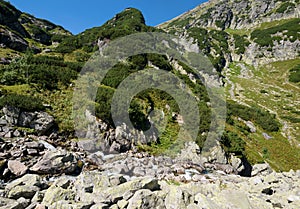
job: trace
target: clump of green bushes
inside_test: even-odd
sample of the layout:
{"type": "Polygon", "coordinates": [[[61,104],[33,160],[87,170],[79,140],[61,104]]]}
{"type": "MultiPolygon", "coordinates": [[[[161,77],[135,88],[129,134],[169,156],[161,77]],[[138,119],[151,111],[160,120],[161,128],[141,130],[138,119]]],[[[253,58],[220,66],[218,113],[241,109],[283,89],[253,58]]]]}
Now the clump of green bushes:
{"type": "Polygon", "coordinates": [[[61,57],[40,56],[26,55],[25,56],[15,60],[10,64],[6,66],[1,66],[0,71],[0,84],[6,85],[29,84],[34,85],[39,88],[52,90],[53,89],[57,89],[60,84],[65,86],[69,84],[72,80],[77,78],[78,73],[81,69],[84,64],[76,62],[65,62],[61,57]]]}
{"type": "Polygon", "coordinates": [[[272,27],[265,29],[258,29],[252,32],[251,35],[251,39],[258,44],[263,47],[274,46],[274,41],[279,41],[283,40],[283,36],[287,36],[286,40],[289,40],[293,42],[299,39],[300,39],[300,33],[299,35],[300,27],[300,20],[299,18],[295,18],[285,23],[272,27]],[[280,36],[271,36],[279,32],[280,32],[284,35],[280,36]]]}
{"type": "Polygon", "coordinates": [[[228,116],[233,116],[242,118],[243,120],[250,121],[254,122],[266,131],[275,132],[279,131],[280,127],[280,123],[276,120],[276,116],[258,107],[249,107],[242,105],[236,103],[228,100],[227,105],[227,112],[228,116]]]}
{"type": "Polygon", "coordinates": [[[296,66],[290,70],[289,81],[295,83],[296,83],[300,82],[300,65],[298,65],[296,66]]]}
{"type": "Polygon", "coordinates": [[[5,106],[12,106],[20,109],[26,111],[31,111],[44,110],[45,108],[43,105],[42,100],[38,99],[38,98],[26,95],[12,94],[7,94],[9,95],[5,95],[0,98],[0,106],[1,108],[5,106]]]}

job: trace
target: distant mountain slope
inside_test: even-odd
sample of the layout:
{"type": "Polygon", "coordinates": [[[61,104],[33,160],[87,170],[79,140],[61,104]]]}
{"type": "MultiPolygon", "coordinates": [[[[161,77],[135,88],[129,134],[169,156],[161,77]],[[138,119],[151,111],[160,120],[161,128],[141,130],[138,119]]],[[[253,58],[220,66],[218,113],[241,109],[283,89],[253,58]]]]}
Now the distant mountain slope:
{"type": "Polygon", "coordinates": [[[158,27],[167,31],[187,38],[191,37],[198,41],[198,44],[203,51],[215,58],[220,56],[217,61],[223,67],[232,61],[238,61],[242,59],[249,64],[267,63],[272,61],[285,60],[298,57],[300,50],[300,32],[300,2],[297,0],[282,1],[276,0],[251,1],[245,0],[226,0],[218,1],[212,0],[168,22],[161,24],[158,27]]]}
{"type": "Polygon", "coordinates": [[[22,12],[17,9],[8,2],[3,0],[0,0],[0,40],[1,48],[3,49],[7,48],[19,52],[23,52],[27,50],[27,49],[31,49],[37,52],[41,51],[44,48],[53,44],[53,42],[60,42],[64,37],[72,35],[71,33],[60,26],[54,24],[46,20],[36,18],[31,15],[22,12]]]}

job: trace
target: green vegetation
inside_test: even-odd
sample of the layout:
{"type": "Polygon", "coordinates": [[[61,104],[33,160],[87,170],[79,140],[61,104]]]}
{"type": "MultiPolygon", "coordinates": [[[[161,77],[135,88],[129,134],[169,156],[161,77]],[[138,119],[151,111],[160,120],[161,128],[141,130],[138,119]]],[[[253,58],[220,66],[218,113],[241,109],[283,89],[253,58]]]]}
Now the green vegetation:
{"type": "Polygon", "coordinates": [[[289,40],[293,42],[300,38],[300,34],[298,33],[300,30],[300,18],[295,18],[297,19],[292,19],[289,21],[279,25],[273,26],[269,28],[261,29],[254,30],[251,34],[251,39],[255,42],[261,46],[272,46],[275,44],[272,42],[276,41],[285,40],[289,40]],[[283,35],[274,35],[277,33],[281,33],[283,35]]]}
{"type": "Polygon", "coordinates": [[[130,8],[116,15],[113,19],[108,21],[102,26],[89,29],[75,36],[69,37],[63,40],[61,44],[56,48],[57,52],[64,53],[68,53],[72,52],[77,49],[82,49],[87,52],[92,52],[97,50],[97,39],[105,40],[103,39],[111,40],[128,35],[139,32],[147,32],[156,31],[157,29],[145,25],[145,21],[143,16],[139,10],[130,8]]]}
{"type": "Polygon", "coordinates": [[[205,29],[201,28],[190,28],[189,30],[188,28],[189,36],[192,37],[196,40],[199,47],[202,50],[204,54],[208,56],[211,61],[213,65],[217,70],[219,72],[221,72],[224,67],[226,63],[225,56],[224,58],[224,53],[225,53],[229,52],[228,47],[229,49],[227,40],[229,36],[229,34],[224,31],[220,31],[214,30],[209,31],[205,29]],[[213,51],[215,51],[214,57],[211,53],[213,51]]]}
{"type": "Polygon", "coordinates": [[[228,131],[226,131],[221,138],[221,141],[220,141],[223,146],[224,149],[226,153],[234,153],[239,156],[243,156],[244,155],[245,147],[246,144],[244,140],[239,137],[238,134],[228,131]]]}
{"type": "Polygon", "coordinates": [[[264,90],[260,90],[260,93],[265,94],[269,92],[267,91],[263,89],[264,90]]]}
{"type": "Polygon", "coordinates": [[[0,98],[0,106],[1,108],[5,106],[12,106],[26,111],[30,111],[43,110],[44,108],[43,104],[41,100],[35,97],[25,95],[11,94],[7,94],[9,95],[5,95],[0,98]]]}
{"type": "Polygon", "coordinates": [[[190,18],[186,18],[184,19],[178,19],[174,21],[173,21],[167,26],[172,27],[174,26],[177,27],[181,29],[183,28],[187,28],[189,24],[190,20],[190,18]]]}
{"type": "Polygon", "coordinates": [[[249,46],[250,42],[246,39],[248,37],[245,35],[241,36],[236,34],[233,34],[233,37],[235,41],[235,53],[238,54],[244,54],[246,47],[249,46]]]}
{"type": "Polygon", "coordinates": [[[276,11],[276,13],[287,13],[293,9],[294,7],[295,9],[295,4],[290,2],[284,2],[284,3],[280,5],[280,6],[276,11]]]}
{"type": "MultiPolygon", "coordinates": [[[[209,101],[207,93],[205,88],[199,79],[196,84],[192,82],[187,75],[182,75],[170,65],[166,56],[155,54],[144,54],[131,57],[128,58],[126,63],[119,63],[110,70],[102,81],[102,85],[99,87],[96,99],[96,116],[114,126],[111,117],[111,102],[114,91],[117,88],[121,81],[132,73],[145,69],[150,62],[161,69],[166,71],[170,71],[184,81],[198,98],[200,98],[199,107],[201,121],[199,135],[197,141],[198,144],[203,144],[204,137],[200,133],[207,132],[210,124],[210,111],[206,103],[209,101]]],[[[166,129],[159,130],[162,133],[157,144],[152,144],[140,146],[140,149],[146,151],[156,154],[164,152],[172,146],[177,146],[175,139],[177,136],[179,129],[179,125],[172,115],[172,112],[179,113],[179,109],[175,100],[165,92],[155,89],[148,89],[135,96],[131,102],[129,112],[130,119],[135,127],[140,130],[148,130],[150,126],[149,113],[155,109],[158,109],[164,112],[164,119],[166,123],[166,129]]],[[[181,64],[186,72],[194,74],[195,78],[198,76],[190,68],[182,63],[181,64]]],[[[165,127],[156,127],[159,129],[165,127]]]]}
{"type": "Polygon", "coordinates": [[[295,83],[299,83],[300,81],[300,65],[298,65],[296,66],[290,70],[289,81],[295,83]]]}
{"type": "Polygon", "coordinates": [[[0,66],[0,83],[5,85],[28,84],[34,85],[39,88],[44,89],[57,89],[59,85],[68,85],[72,79],[76,79],[78,72],[81,70],[82,64],[78,63],[64,62],[62,58],[58,57],[40,56],[34,56],[30,53],[22,57],[15,59],[11,64],[4,66],[0,66]]]}
{"type": "Polygon", "coordinates": [[[269,113],[270,112],[265,111],[260,108],[256,107],[249,107],[231,102],[230,101],[227,103],[228,111],[228,117],[233,116],[239,117],[247,121],[251,121],[257,124],[265,130],[271,132],[275,132],[279,131],[280,127],[280,123],[276,120],[276,116],[269,113]]]}

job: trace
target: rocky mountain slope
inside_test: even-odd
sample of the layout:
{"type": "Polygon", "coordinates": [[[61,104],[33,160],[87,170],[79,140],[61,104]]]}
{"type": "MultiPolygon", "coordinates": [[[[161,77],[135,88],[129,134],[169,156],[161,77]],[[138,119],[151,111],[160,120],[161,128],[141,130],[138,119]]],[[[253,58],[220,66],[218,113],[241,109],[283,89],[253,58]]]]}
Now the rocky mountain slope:
{"type": "Polygon", "coordinates": [[[241,0],[208,1],[188,12],[155,28],[147,26],[141,12],[133,8],[128,8],[99,27],[92,28],[74,36],[59,26],[21,12],[5,1],[0,1],[0,59],[0,208],[169,208],[300,208],[299,172],[300,166],[299,132],[300,38],[299,0],[282,1],[276,0],[251,1],[241,0]],[[209,155],[203,155],[202,147],[208,133],[211,120],[210,99],[201,80],[190,67],[167,55],[143,54],[123,59],[109,71],[98,88],[95,101],[88,101],[95,105],[95,115],[86,109],[85,116],[89,124],[76,136],[72,114],[72,98],[79,72],[92,54],[118,38],[140,32],[158,32],[174,34],[196,45],[207,56],[218,73],[218,81],[223,80],[227,95],[227,114],[225,130],[218,143],[210,149],[209,155]],[[114,124],[110,113],[112,98],[120,83],[128,76],[151,67],[164,70],[183,80],[196,96],[201,117],[197,140],[180,147],[175,139],[181,124],[184,123],[177,104],[173,97],[161,91],[150,89],[140,93],[131,100],[129,114],[136,130],[128,130],[127,124],[114,124]],[[148,138],[142,133],[158,118],[167,122],[160,137],[153,135],[148,138]],[[159,115],[152,115],[154,107],[159,110],[159,115]],[[167,152],[170,147],[174,148],[171,153],[167,152]]]}
{"type": "Polygon", "coordinates": [[[44,49],[50,46],[55,42],[59,42],[65,37],[72,34],[60,26],[54,24],[46,20],[36,18],[31,15],[22,12],[17,9],[12,5],[6,1],[2,0],[0,2],[0,26],[1,54],[6,55],[9,59],[15,52],[25,52],[28,48],[36,52],[40,52],[44,49]]]}
{"type": "MultiPolygon", "coordinates": [[[[268,133],[273,140],[272,146],[265,142],[266,134],[259,131],[255,134],[247,135],[243,137],[249,148],[261,149],[261,155],[265,151],[277,153],[281,146],[289,146],[288,142],[293,147],[299,146],[299,79],[291,79],[296,76],[296,72],[299,67],[299,40],[300,36],[299,1],[239,1],[228,1],[210,1],[172,20],[157,26],[171,33],[193,40],[211,60],[224,77],[229,99],[245,105],[258,106],[277,115],[282,125],[281,134],[273,134],[268,133]]],[[[278,155],[270,160],[278,161],[278,155]]],[[[231,126],[231,130],[236,128],[231,126]]]]}

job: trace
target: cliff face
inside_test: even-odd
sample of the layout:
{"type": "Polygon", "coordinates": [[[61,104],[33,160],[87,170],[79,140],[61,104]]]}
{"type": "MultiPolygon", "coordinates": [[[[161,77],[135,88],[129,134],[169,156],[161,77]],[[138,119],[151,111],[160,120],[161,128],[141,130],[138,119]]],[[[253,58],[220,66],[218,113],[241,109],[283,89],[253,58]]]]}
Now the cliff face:
{"type": "Polygon", "coordinates": [[[299,1],[287,1],[269,0],[257,1],[235,0],[224,0],[220,1],[210,1],[168,22],[162,24],[157,27],[188,38],[194,38],[202,49],[213,57],[221,56],[224,59],[223,64],[233,61],[238,61],[242,60],[249,64],[264,64],[275,61],[291,59],[297,57],[299,53],[299,32],[300,28],[299,24],[300,10],[300,6],[299,1]],[[215,31],[223,36],[222,44],[230,46],[221,49],[219,43],[215,46],[209,47],[209,42],[221,41],[210,34],[215,31]],[[217,54],[213,51],[221,51],[217,54]]]}
{"type": "Polygon", "coordinates": [[[217,29],[244,29],[251,28],[258,25],[263,22],[269,22],[277,20],[287,19],[292,18],[299,18],[300,16],[299,12],[300,6],[298,0],[281,1],[279,0],[264,0],[260,1],[248,0],[223,0],[219,1],[215,0],[211,0],[189,11],[182,15],[164,23],[159,26],[160,27],[166,28],[172,25],[176,26],[175,22],[177,22],[188,19],[189,20],[188,27],[198,26],[203,27],[211,27],[217,29]]]}

